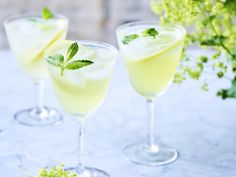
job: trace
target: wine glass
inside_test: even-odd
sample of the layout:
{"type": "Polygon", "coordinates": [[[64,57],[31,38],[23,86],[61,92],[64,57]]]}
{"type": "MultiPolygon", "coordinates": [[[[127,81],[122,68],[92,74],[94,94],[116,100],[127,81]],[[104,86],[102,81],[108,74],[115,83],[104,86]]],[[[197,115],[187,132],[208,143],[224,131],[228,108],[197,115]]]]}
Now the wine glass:
{"type": "Polygon", "coordinates": [[[145,165],[162,165],[167,164],[175,160],[178,155],[177,150],[164,144],[154,136],[155,127],[154,110],[154,104],[156,97],[164,92],[171,83],[176,71],[179,61],[181,57],[181,53],[183,48],[186,31],[182,26],[176,25],[160,25],[155,22],[147,22],[135,22],[122,25],[116,29],[117,38],[127,72],[132,85],[137,92],[147,100],[147,134],[146,141],[142,142],[137,142],[127,146],[123,149],[123,153],[126,158],[132,162],[145,165]]]}
{"type": "Polygon", "coordinates": [[[51,80],[57,97],[64,110],[77,120],[79,132],[78,141],[78,164],[74,167],[67,168],[68,170],[72,170],[79,174],[80,177],[105,177],[110,176],[105,172],[98,169],[84,166],[83,155],[84,150],[83,149],[83,125],[86,120],[102,103],[106,95],[108,88],[117,54],[116,48],[108,44],[95,41],[81,41],[83,40],[75,42],[71,41],[65,41],[57,43],[49,49],[46,58],[51,80]],[[65,63],[70,59],[65,60],[64,57],[68,56],[68,49],[76,48],[74,47],[77,45],[78,50],[69,63],[65,63]],[[57,64],[59,55],[62,58],[60,64],[57,64]],[[81,65],[88,63],[90,64],[78,69],[81,65]],[[66,65],[64,70],[62,65],[66,65]],[[73,44],[77,44],[72,48],[73,44]]]}
{"type": "Polygon", "coordinates": [[[48,77],[48,73],[45,61],[43,59],[44,53],[48,48],[50,46],[57,41],[65,39],[67,31],[68,25],[68,19],[62,15],[56,14],[51,18],[46,20],[39,15],[35,14],[24,14],[22,15],[14,16],[9,18],[5,20],[4,25],[8,40],[12,51],[15,55],[17,62],[26,75],[32,80],[36,88],[36,95],[37,99],[34,107],[18,111],[14,116],[15,120],[19,123],[24,125],[33,126],[39,126],[51,124],[56,124],[62,120],[62,116],[54,109],[44,106],[44,80],[48,77]]]}

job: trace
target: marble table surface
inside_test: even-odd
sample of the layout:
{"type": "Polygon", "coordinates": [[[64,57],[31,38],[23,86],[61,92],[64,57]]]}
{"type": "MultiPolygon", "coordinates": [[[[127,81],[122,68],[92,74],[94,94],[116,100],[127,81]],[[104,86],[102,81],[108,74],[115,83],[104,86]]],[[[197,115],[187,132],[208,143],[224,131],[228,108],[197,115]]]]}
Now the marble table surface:
{"type": "MultiPolygon", "coordinates": [[[[156,133],[160,135],[165,143],[177,148],[179,152],[179,157],[175,162],[168,165],[151,167],[132,164],[123,158],[121,152],[122,147],[128,144],[139,140],[145,137],[146,113],[146,109],[145,100],[134,91],[129,82],[121,62],[118,58],[115,69],[109,92],[104,103],[96,113],[87,120],[85,127],[85,153],[84,157],[87,165],[99,168],[105,170],[113,177],[236,177],[236,100],[228,100],[224,101],[215,96],[215,90],[223,85],[217,84],[213,85],[209,92],[202,92],[198,82],[188,81],[180,85],[173,84],[164,95],[160,96],[157,100],[155,109],[156,113],[156,133]]],[[[31,82],[19,69],[12,54],[6,50],[1,50],[0,55],[0,128],[2,130],[0,134],[0,177],[23,177],[39,166],[47,165],[53,163],[63,163],[67,166],[75,164],[76,160],[77,136],[77,126],[74,120],[69,116],[63,113],[64,121],[60,124],[55,126],[35,127],[29,127],[20,125],[13,121],[13,115],[17,110],[30,107],[34,104],[34,87],[31,82]]],[[[62,112],[57,102],[49,81],[47,81],[46,90],[46,105],[57,108],[62,112]]],[[[227,83],[222,82],[222,84],[227,87],[227,83]]]]}

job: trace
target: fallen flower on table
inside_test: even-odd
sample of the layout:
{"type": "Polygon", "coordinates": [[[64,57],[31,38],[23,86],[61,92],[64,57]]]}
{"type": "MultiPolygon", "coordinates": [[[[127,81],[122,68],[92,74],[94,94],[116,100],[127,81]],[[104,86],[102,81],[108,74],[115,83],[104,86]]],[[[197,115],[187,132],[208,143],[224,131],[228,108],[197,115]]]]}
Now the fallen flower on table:
{"type": "Polygon", "coordinates": [[[39,173],[37,177],[77,177],[77,174],[73,172],[69,171],[67,171],[64,169],[64,165],[59,165],[61,166],[56,167],[58,166],[54,166],[50,168],[44,168],[40,169],[39,173]]]}

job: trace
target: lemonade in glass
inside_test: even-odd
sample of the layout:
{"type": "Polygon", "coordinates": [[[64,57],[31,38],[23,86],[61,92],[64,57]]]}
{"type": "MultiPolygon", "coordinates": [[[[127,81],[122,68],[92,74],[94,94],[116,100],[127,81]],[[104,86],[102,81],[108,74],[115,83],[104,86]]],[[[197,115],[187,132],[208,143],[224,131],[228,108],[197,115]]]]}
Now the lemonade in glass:
{"type": "Polygon", "coordinates": [[[162,143],[154,137],[154,104],[155,98],[166,90],[171,83],[176,72],[181,55],[184,43],[184,40],[186,32],[184,28],[178,25],[160,25],[154,22],[134,22],[132,23],[124,24],[117,28],[117,37],[120,49],[129,78],[135,90],[141,95],[145,97],[147,101],[148,121],[148,130],[146,142],[142,143],[134,143],[124,148],[123,153],[127,159],[135,163],[147,165],[161,165],[169,163],[173,161],[177,158],[177,151],[174,149],[162,144],[162,143]]]}
{"type": "Polygon", "coordinates": [[[43,18],[43,16],[34,14],[26,14],[8,18],[9,19],[5,20],[4,25],[7,36],[11,49],[14,54],[18,64],[24,72],[33,82],[37,88],[37,99],[36,106],[33,108],[22,110],[15,114],[15,119],[20,123],[26,125],[33,126],[53,124],[61,120],[60,114],[55,110],[44,106],[43,99],[43,91],[44,81],[48,75],[48,71],[44,59],[44,53],[52,44],[66,38],[68,23],[68,18],[58,14],[49,14],[51,18],[43,18]]]}
{"type": "Polygon", "coordinates": [[[82,156],[83,154],[83,125],[85,121],[102,103],[106,95],[111,77],[117,54],[117,50],[112,46],[105,43],[94,41],[66,41],[59,42],[52,46],[47,52],[46,58],[51,80],[58,100],[65,112],[68,113],[75,118],[79,126],[79,133],[78,164],[75,166],[67,169],[75,171],[82,177],[109,177],[107,173],[95,168],[85,167],[82,156]]]}

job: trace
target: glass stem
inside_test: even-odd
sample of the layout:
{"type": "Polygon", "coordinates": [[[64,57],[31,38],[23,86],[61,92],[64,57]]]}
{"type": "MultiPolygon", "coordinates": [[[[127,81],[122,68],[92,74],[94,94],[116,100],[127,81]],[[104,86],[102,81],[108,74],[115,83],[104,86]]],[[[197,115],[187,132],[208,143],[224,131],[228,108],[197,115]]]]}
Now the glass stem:
{"type": "Polygon", "coordinates": [[[155,128],[154,119],[154,110],[155,98],[154,96],[152,97],[147,98],[147,127],[148,128],[147,132],[146,143],[146,147],[149,151],[154,152],[156,152],[158,150],[156,145],[155,144],[154,134],[155,131],[154,126],[155,128]]]}
{"type": "Polygon", "coordinates": [[[36,104],[36,108],[38,112],[41,112],[43,110],[44,104],[44,81],[42,80],[43,81],[38,81],[34,83],[36,87],[37,91],[36,89],[36,99],[37,97],[36,104]]]}
{"type": "Polygon", "coordinates": [[[78,174],[82,174],[84,171],[84,164],[83,160],[84,146],[84,138],[83,133],[84,135],[83,130],[83,123],[79,123],[79,127],[78,142],[78,163],[76,171],[78,174]]]}

